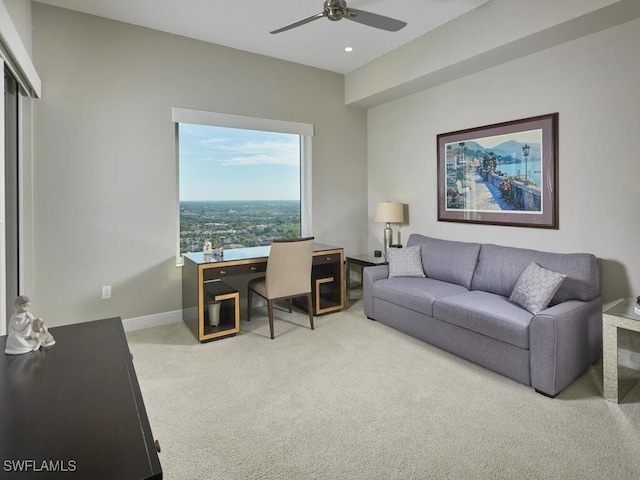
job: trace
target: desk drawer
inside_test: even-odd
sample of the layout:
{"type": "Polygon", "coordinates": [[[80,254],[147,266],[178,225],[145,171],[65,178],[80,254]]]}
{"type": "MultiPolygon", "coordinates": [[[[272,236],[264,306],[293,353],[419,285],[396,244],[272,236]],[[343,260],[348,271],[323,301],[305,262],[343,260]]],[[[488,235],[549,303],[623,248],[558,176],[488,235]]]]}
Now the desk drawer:
{"type": "Polygon", "coordinates": [[[206,281],[224,278],[228,276],[243,275],[247,274],[262,273],[266,272],[266,262],[259,262],[261,263],[256,263],[226,266],[222,265],[214,267],[205,268],[203,272],[203,280],[206,281]]]}
{"type": "Polygon", "coordinates": [[[338,253],[327,253],[325,254],[319,254],[313,256],[312,264],[315,265],[338,263],[341,261],[341,255],[338,253]]]}

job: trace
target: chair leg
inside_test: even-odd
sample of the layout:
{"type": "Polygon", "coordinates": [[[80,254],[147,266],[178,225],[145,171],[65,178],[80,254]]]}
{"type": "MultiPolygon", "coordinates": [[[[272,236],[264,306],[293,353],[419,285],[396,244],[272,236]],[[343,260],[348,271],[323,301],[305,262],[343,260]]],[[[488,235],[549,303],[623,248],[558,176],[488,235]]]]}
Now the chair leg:
{"type": "Polygon", "coordinates": [[[288,302],[289,313],[292,313],[292,308],[293,300],[294,299],[290,298],[289,297],[288,302]]]}
{"type": "Polygon", "coordinates": [[[252,300],[252,295],[253,293],[251,289],[248,289],[247,298],[247,321],[251,320],[252,300]]]}
{"type": "Polygon", "coordinates": [[[270,333],[271,339],[274,339],[274,326],[273,309],[274,301],[270,299],[267,300],[268,306],[268,315],[269,319],[270,333]]]}
{"type": "Polygon", "coordinates": [[[310,323],[311,329],[314,330],[313,306],[312,301],[311,292],[306,294],[307,300],[307,308],[309,313],[310,323]]]}

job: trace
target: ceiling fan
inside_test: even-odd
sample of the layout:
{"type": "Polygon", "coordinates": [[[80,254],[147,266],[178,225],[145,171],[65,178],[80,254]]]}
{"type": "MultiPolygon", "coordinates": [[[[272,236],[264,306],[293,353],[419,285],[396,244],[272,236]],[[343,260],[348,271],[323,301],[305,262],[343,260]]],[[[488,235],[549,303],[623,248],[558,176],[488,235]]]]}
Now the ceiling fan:
{"type": "Polygon", "coordinates": [[[323,12],[311,16],[286,26],[270,32],[271,34],[275,34],[295,28],[320,18],[326,17],[332,21],[337,21],[343,18],[372,27],[394,32],[403,28],[407,23],[402,21],[370,12],[351,8],[347,8],[347,4],[345,0],[325,0],[323,12]]]}

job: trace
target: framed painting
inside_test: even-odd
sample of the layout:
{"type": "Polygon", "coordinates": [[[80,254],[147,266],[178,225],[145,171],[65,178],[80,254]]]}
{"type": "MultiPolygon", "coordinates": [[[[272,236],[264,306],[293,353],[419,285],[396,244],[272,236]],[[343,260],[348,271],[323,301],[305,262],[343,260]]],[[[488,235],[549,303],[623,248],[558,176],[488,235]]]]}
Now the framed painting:
{"type": "Polygon", "coordinates": [[[558,229],[558,197],[557,174],[558,150],[558,113],[539,116],[437,135],[438,213],[438,220],[443,221],[540,228],[558,229]]]}

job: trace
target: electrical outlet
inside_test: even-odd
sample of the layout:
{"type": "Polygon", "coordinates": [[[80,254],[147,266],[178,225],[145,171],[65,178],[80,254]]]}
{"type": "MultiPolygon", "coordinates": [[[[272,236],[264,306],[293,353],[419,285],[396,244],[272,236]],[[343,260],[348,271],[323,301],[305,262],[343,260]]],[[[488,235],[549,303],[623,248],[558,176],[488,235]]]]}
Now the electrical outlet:
{"type": "Polygon", "coordinates": [[[102,289],[102,299],[107,299],[111,298],[111,286],[103,286],[102,289]]]}

